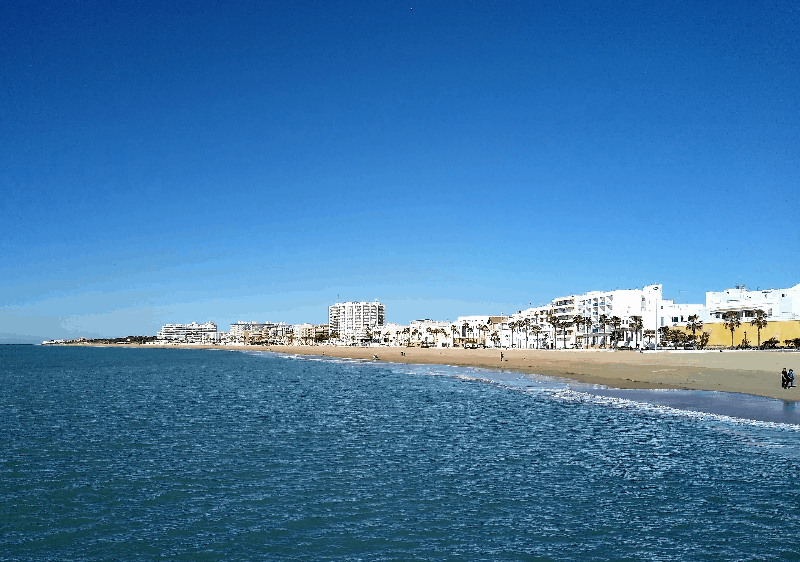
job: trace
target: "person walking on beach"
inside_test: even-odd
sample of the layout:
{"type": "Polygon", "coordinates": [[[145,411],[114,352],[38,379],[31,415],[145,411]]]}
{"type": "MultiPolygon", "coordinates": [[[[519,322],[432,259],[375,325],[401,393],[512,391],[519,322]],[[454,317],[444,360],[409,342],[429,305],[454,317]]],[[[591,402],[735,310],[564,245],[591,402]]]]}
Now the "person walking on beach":
{"type": "Polygon", "coordinates": [[[794,379],[793,370],[791,367],[788,371],[787,376],[787,388],[793,388],[795,387],[794,383],[794,379]]]}
{"type": "Polygon", "coordinates": [[[501,350],[500,357],[501,362],[503,361],[503,357],[504,357],[503,353],[501,350]]]}
{"type": "Polygon", "coordinates": [[[788,373],[786,368],[783,368],[783,369],[781,373],[781,385],[783,389],[787,388],[788,382],[788,373]]]}

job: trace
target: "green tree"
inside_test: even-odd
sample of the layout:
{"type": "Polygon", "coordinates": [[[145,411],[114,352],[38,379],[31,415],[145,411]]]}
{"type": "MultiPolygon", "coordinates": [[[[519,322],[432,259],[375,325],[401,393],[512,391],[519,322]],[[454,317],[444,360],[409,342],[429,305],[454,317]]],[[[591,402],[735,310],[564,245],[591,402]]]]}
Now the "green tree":
{"type": "Polygon", "coordinates": [[[619,329],[622,323],[621,318],[617,316],[613,316],[608,320],[608,324],[613,327],[612,337],[612,341],[619,341],[620,337],[619,329]]]}
{"type": "Polygon", "coordinates": [[[643,321],[641,316],[631,316],[630,320],[629,325],[630,330],[634,333],[635,343],[635,347],[638,347],[638,335],[643,328],[643,321]]]}
{"type": "Polygon", "coordinates": [[[542,328],[537,324],[533,324],[533,325],[530,330],[534,335],[536,343],[536,349],[539,349],[539,336],[542,332],[542,328]]]}
{"type": "Polygon", "coordinates": [[[599,324],[601,328],[602,338],[601,343],[601,347],[606,347],[606,329],[605,331],[606,326],[609,322],[609,317],[605,314],[599,315],[599,324]]]}
{"type": "Polygon", "coordinates": [[[648,329],[643,331],[643,338],[648,340],[648,348],[650,343],[655,336],[656,332],[654,331],[656,330],[648,329]]]}
{"type": "Polygon", "coordinates": [[[525,318],[520,322],[521,324],[521,328],[524,329],[525,333],[525,347],[527,350],[528,346],[528,337],[529,329],[531,325],[531,319],[529,318],[525,318]]]}
{"type": "Polygon", "coordinates": [[[757,328],[757,347],[760,348],[761,347],[760,334],[761,329],[766,327],[768,324],[764,310],[759,309],[755,311],[755,316],[751,322],[749,323],[757,328]]]}
{"type": "MultiPolygon", "coordinates": [[[[581,315],[577,315],[573,318],[572,322],[575,326],[579,332],[583,327],[585,333],[586,326],[590,325],[590,319],[581,315]]],[[[588,342],[588,336],[586,339],[588,342]]]]}
{"type": "Polygon", "coordinates": [[[693,339],[695,338],[696,332],[702,330],[703,326],[703,322],[700,320],[698,315],[690,315],[687,322],[686,327],[687,331],[691,331],[693,339]]]}
{"type": "Polygon", "coordinates": [[[553,327],[554,335],[554,349],[557,349],[557,331],[560,326],[560,322],[558,318],[552,311],[548,311],[548,315],[545,321],[553,327]]]}
{"type": "Polygon", "coordinates": [[[731,334],[731,348],[735,347],[733,341],[734,336],[734,332],[741,324],[738,314],[734,311],[730,311],[723,314],[724,323],[723,324],[726,329],[730,330],[731,334]]]}
{"type": "Polygon", "coordinates": [[[670,328],[668,326],[664,326],[657,329],[659,333],[662,344],[667,344],[672,341],[670,328]]]}

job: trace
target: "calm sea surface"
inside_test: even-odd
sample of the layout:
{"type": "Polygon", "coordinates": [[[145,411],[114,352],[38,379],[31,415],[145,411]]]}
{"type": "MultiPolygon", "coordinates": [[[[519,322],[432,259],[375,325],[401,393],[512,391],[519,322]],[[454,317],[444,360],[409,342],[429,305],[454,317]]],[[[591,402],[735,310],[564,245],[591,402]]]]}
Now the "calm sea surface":
{"type": "MultiPolygon", "coordinates": [[[[754,421],[677,406],[685,399],[669,395],[672,405],[572,389],[558,382],[467,369],[306,359],[227,351],[0,346],[0,560],[729,560],[800,560],[800,428],[797,424],[754,421]]],[[[789,407],[771,400],[765,409],[789,407]]]]}

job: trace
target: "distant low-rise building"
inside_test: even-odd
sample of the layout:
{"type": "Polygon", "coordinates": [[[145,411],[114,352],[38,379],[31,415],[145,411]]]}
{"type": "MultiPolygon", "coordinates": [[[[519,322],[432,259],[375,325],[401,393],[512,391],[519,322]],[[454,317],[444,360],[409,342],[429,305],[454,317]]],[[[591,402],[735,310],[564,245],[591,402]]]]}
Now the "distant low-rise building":
{"type": "Polygon", "coordinates": [[[216,325],[209,321],[202,324],[194,322],[187,324],[165,324],[155,337],[160,340],[190,343],[215,343],[219,338],[216,325]]]}

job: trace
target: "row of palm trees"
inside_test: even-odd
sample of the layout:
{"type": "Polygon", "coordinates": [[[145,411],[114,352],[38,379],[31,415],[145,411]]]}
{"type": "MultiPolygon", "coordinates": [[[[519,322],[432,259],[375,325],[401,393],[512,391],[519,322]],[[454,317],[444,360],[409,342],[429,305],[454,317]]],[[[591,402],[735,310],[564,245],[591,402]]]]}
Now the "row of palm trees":
{"type": "MultiPolygon", "coordinates": [[[[737,312],[730,311],[723,314],[723,326],[731,332],[731,348],[734,348],[734,333],[736,329],[740,327],[741,323],[737,312]]],[[[768,324],[766,318],[766,314],[763,310],[759,309],[754,312],[754,316],[750,323],[752,326],[756,327],[758,335],[757,347],[761,348],[761,340],[760,335],[761,329],[765,328],[768,324]]]]}
{"type": "MultiPolygon", "coordinates": [[[[529,333],[535,334],[536,346],[538,350],[540,337],[544,330],[541,325],[542,321],[552,326],[556,348],[559,338],[560,331],[562,344],[566,348],[567,334],[568,328],[573,326],[580,331],[583,327],[584,333],[576,335],[576,344],[589,346],[589,331],[594,324],[594,319],[578,315],[571,317],[562,317],[550,311],[542,318],[538,317],[521,319],[517,321],[509,322],[508,326],[511,330],[512,347],[514,347],[514,338],[515,332],[525,330],[526,348],[529,333]]],[[[622,340],[624,336],[624,331],[620,329],[624,323],[619,316],[608,316],[604,314],[599,316],[597,321],[600,328],[601,346],[606,347],[606,326],[613,328],[611,335],[611,343],[622,340]]],[[[627,328],[633,335],[637,347],[639,334],[652,340],[655,334],[654,330],[647,330],[643,332],[643,321],[641,316],[632,316],[627,328]]],[[[549,334],[545,333],[544,337],[545,341],[549,334]]]]}

